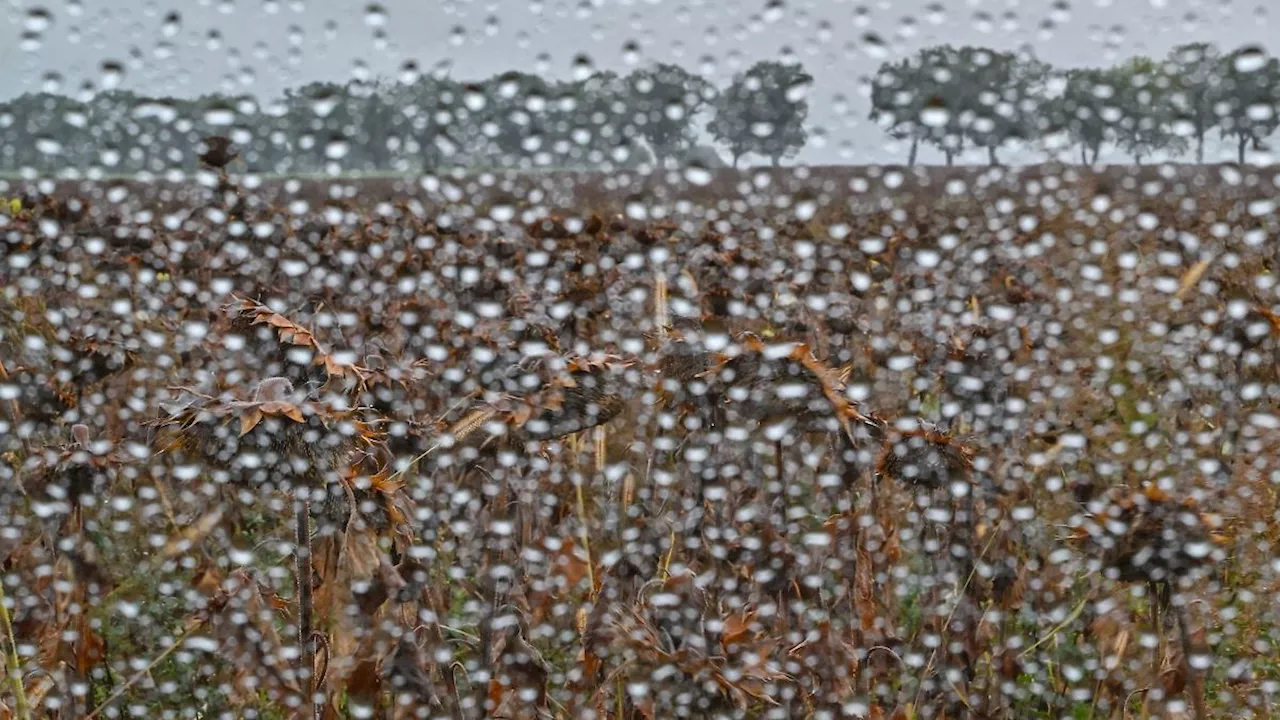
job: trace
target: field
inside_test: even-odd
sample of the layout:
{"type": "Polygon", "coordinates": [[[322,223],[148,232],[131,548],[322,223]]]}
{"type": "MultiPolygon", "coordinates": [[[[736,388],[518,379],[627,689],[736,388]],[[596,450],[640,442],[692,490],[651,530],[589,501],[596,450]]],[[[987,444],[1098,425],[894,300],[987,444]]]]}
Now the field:
{"type": "Polygon", "coordinates": [[[0,717],[649,718],[1007,718],[1270,717],[1280,706],[1277,456],[1280,341],[1276,183],[1269,170],[1184,167],[979,169],[827,168],[655,175],[468,175],[335,181],[196,177],[183,184],[119,181],[10,184],[0,220],[0,641],[8,670],[0,717]]]}

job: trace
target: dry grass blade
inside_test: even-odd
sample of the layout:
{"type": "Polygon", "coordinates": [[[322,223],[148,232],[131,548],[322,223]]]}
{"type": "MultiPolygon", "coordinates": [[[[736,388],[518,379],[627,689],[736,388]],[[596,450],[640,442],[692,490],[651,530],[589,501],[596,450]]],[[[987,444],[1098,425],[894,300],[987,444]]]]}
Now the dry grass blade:
{"type": "Polygon", "coordinates": [[[654,298],[654,321],[659,339],[665,339],[671,322],[668,303],[668,286],[666,276],[660,272],[655,275],[654,298]]]}
{"type": "Polygon", "coordinates": [[[29,720],[31,716],[29,703],[23,681],[23,675],[11,618],[2,582],[0,582],[0,632],[3,632],[5,662],[6,674],[9,680],[15,699],[15,715],[20,720],[29,720]]]}
{"type": "Polygon", "coordinates": [[[1180,281],[1176,296],[1179,299],[1184,299],[1195,287],[1213,262],[1213,257],[1206,257],[1195,263],[1183,276],[1180,281]]]}

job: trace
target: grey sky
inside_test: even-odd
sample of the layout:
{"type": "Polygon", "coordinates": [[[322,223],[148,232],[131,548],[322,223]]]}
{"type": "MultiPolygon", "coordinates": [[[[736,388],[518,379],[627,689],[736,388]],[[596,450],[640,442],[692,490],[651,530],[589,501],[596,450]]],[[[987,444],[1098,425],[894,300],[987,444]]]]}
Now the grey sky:
{"type": "Polygon", "coordinates": [[[393,78],[407,60],[426,70],[448,61],[456,78],[478,78],[511,68],[536,70],[543,61],[547,75],[567,76],[576,55],[587,55],[596,67],[626,70],[628,43],[639,44],[639,62],[672,61],[699,70],[721,83],[755,60],[790,54],[815,76],[809,125],[828,136],[825,145],[811,142],[800,160],[818,163],[899,161],[903,156],[866,117],[868,107],[860,89],[862,80],[884,60],[936,43],[980,44],[1002,49],[1030,46],[1041,59],[1064,66],[1107,63],[1118,57],[1139,54],[1163,55],[1176,44],[1201,39],[1227,48],[1251,42],[1267,46],[1276,32],[1265,0],[1090,0],[1081,3],[1046,0],[910,0],[791,2],[688,0],[582,0],[535,2],[427,0],[384,0],[381,13],[367,13],[368,2],[327,0],[77,0],[42,3],[10,0],[0,23],[0,98],[39,88],[50,72],[61,76],[63,93],[103,80],[103,62],[124,64],[121,86],[147,93],[193,95],[220,89],[271,96],[288,86],[319,79],[345,80],[362,71],[393,78]],[[39,43],[21,37],[38,30],[39,43]],[[385,33],[385,44],[375,40],[378,29],[385,33]],[[172,12],[180,21],[165,23],[172,12]]]}

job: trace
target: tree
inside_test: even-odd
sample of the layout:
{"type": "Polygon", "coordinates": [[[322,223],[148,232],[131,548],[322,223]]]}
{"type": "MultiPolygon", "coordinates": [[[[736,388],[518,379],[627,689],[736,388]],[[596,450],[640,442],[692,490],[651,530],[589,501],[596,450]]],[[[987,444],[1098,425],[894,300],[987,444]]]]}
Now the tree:
{"type": "Polygon", "coordinates": [[[978,89],[981,82],[992,82],[978,77],[978,62],[988,62],[991,51],[975,48],[954,48],[950,46],[935,46],[920,50],[917,54],[895,65],[882,67],[873,85],[871,116],[898,137],[912,139],[910,162],[914,163],[919,143],[926,142],[935,146],[944,153],[948,167],[963,149],[969,128],[976,115],[978,89]]]}
{"type": "Polygon", "coordinates": [[[638,133],[632,117],[628,114],[628,88],[626,80],[612,71],[602,71],[578,81],[566,84],[561,89],[562,100],[557,114],[569,147],[564,162],[573,167],[622,167],[636,162],[638,146],[634,140],[638,133]]]}
{"type": "Polygon", "coordinates": [[[897,140],[910,140],[908,166],[915,166],[920,141],[930,135],[929,126],[922,119],[932,93],[926,89],[926,83],[932,82],[932,77],[922,65],[903,58],[895,63],[883,63],[872,80],[870,119],[881,125],[890,136],[897,140]]]}
{"type": "Polygon", "coordinates": [[[460,85],[446,78],[429,76],[421,76],[403,88],[404,101],[398,105],[408,124],[405,152],[418,158],[421,170],[433,171],[450,163],[459,164],[457,156],[461,147],[457,118],[460,109],[463,90],[460,85]]]}
{"type": "Polygon", "coordinates": [[[1050,103],[1050,127],[1066,131],[1073,144],[1079,145],[1081,164],[1089,166],[1096,164],[1102,147],[1111,136],[1111,124],[1119,119],[1120,111],[1114,101],[1115,93],[1113,74],[1107,70],[1095,68],[1069,70],[1061,76],[1063,92],[1050,103]]]}
{"type": "Polygon", "coordinates": [[[782,158],[794,155],[804,146],[808,134],[803,126],[808,114],[808,105],[805,96],[814,79],[797,64],[786,64],[763,60],[736,77],[730,87],[722,93],[715,103],[715,115],[706,128],[716,139],[728,146],[735,168],[744,153],[753,152],[770,158],[772,164],[777,166],[782,158]]]}
{"type": "Polygon", "coordinates": [[[479,85],[464,88],[464,104],[472,121],[479,124],[484,135],[492,141],[503,165],[526,168],[535,165],[550,165],[550,142],[551,106],[555,91],[554,85],[540,76],[518,71],[510,71],[494,77],[479,85]]]}
{"type": "Polygon", "coordinates": [[[93,153],[94,143],[88,129],[87,106],[70,98],[43,92],[23,94],[0,107],[0,120],[7,112],[11,117],[8,122],[0,122],[0,162],[9,167],[41,173],[53,172],[63,167],[86,166],[94,162],[93,153]]]}
{"type": "Polygon", "coordinates": [[[998,164],[997,151],[1009,141],[1029,140],[1041,131],[1037,124],[1049,71],[1046,65],[1033,58],[1021,58],[1011,53],[1000,53],[984,48],[964,47],[958,52],[959,64],[953,71],[953,78],[960,82],[964,92],[958,94],[962,101],[961,114],[965,136],[976,146],[986,148],[990,165],[998,164]]]}
{"type": "Polygon", "coordinates": [[[1223,59],[1221,104],[1223,110],[1220,131],[1224,138],[1232,138],[1236,141],[1238,161],[1244,165],[1247,147],[1261,148],[1264,139],[1274,133],[1280,124],[1276,106],[1280,99],[1280,62],[1254,47],[1245,47],[1232,53],[1223,59]]]}
{"type": "Polygon", "coordinates": [[[626,100],[630,113],[636,120],[637,131],[646,141],[659,164],[663,164],[693,142],[693,118],[716,99],[715,88],[703,78],[674,65],[659,64],[651,68],[636,71],[627,77],[628,94],[626,100]]]}
{"type": "Polygon", "coordinates": [[[1135,57],[1110,70],[1117,105],[1121,111],[1121,118],[1113,125],[1116,141],[1121,149],[1133,156],[1135,163],[1141,164],[1143,159],[1161,151],[1183,152],[1187,141],[1174,130],[1176,111],[1171,98],[1173,94],[1173,82],[1164,65],[1146,57],[1135,57]]]}
{"type": "Polygon", "coordinates": [[[283,99],[283,126],[290,141],[289,168],[292,172],[312,173],[338,169],[349,160],[342,152],[347,146],[343,145],[353,132],[356,121],[352,113],[353,104],[346,86],[325,82],[313,82],[299,88],[287,90],[283,99]]]}
{"type": "Polygon", "coordinates": [[[1204,163],[1204,141],[1209,131],[1218,125],[1220,120],[1215,108],[1221,96],[1223,61],[1215,46],[1205,43],[1192,43],[1176,47],[1169,55],[1167,62],[1173,79],[1172,93],[1170,97],[1175,113],[1175,124],[1187,126],[1196,144],[1196,163],[1204,163]]]}

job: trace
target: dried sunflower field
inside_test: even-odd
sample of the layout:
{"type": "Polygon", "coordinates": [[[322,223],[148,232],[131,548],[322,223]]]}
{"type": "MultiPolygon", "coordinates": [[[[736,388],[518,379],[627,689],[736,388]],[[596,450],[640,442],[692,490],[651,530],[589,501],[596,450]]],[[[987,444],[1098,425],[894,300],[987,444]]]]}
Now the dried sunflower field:
{"type": "Polygon", "coordinates": [[[1280,705],[1280,579],[1279,418],[1278,175],[1245,166],[1007,169],[867,167],[636,173],[456,173],[409,179],[168,182],[10,182],[0,221],[0,637],[5,666],[0,718],[316,718],[1002,718],[1271,717],[1280,705]]]}

